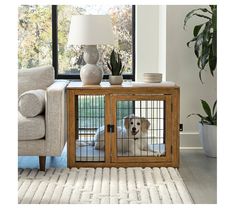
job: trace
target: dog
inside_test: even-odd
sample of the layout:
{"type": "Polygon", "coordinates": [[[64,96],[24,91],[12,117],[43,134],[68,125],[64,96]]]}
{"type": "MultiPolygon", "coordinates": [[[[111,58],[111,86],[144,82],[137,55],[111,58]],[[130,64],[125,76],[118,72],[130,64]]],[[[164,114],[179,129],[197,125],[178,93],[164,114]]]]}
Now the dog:
{"type": "MultiPolygon", "coordinates": [[[[148,134],[148,130],[150,126],[150,122],[145,118],[137,116],[133,114],[130,115],[123,118],[123,126],[118,126],[117,129],[117,150],[122,153],[129,152],[129,155],[137,156],[148,155],[154,154],[152,150],[148,144],[148,140],[147,138],[148,134]]],[[[101,126],[97,131],[95,135],[94,142],[95,149],[104,150],[105,146],[104,137],[105,132],[105,128],[101,126]]]]}

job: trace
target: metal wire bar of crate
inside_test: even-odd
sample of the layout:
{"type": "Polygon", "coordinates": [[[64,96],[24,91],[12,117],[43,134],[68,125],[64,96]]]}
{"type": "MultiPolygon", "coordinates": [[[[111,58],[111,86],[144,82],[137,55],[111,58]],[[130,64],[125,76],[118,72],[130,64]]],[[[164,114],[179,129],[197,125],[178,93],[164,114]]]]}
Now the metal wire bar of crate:
{"type": "Polygon", "coordinates": [[[97,131],[100,127],[104,126],[105,114],[105,100],[103,95],[78,95],[77,98],[78,108],[77,127],[77,131],[78,137],[76,141],[76,161],[104,161],[105,157],[104,150],[94,149],[94,137],[97,131]]]}

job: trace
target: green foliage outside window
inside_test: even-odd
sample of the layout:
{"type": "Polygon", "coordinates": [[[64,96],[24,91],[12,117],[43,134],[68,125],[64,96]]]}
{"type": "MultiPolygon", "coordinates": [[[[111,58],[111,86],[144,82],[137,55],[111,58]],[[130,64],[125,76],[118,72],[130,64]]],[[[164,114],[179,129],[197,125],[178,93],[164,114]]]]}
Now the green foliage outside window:
{"type": "Polygon", "coordinates": [[[51,6],[26,5],[28,6],[19,6],[18,13],[18,67],[19,69],[32,67],[49,64],[52,64],[52,40],[51,11],[51,6]]]}

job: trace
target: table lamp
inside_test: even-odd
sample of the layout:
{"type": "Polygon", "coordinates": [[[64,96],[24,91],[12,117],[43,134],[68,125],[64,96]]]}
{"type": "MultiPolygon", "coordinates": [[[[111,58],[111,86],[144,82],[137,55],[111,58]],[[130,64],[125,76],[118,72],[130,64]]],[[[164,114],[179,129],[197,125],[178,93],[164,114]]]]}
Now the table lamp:
{"type": "Polygon", "coordinates": [[[84,85],[96,85],[100,84],[103,76],[103,72],[101,68],[96,65],[99,59],[99,53],[97,49],[97,44],[110,44],[110,45],[114,44],[114,37],[113,33],[111,20],[110,16],[106,15],[76,15],[71,17],[71,21],[70,28],[69,32],[68,45],[84,45],[84,54],[83,58],[86,63],[80,70],[80,78],[84,85]]]}

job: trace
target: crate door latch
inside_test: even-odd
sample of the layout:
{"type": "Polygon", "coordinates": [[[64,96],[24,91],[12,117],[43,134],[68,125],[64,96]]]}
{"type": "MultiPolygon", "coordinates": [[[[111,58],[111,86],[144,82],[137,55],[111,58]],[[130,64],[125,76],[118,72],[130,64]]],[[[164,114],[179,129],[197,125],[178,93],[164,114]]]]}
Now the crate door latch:
{"type": "Polygon", "coordinates": [[[115,132],[114,131],[114,125],[108,124],[107,127],[107,131],[111,133],[115,132]]]}

